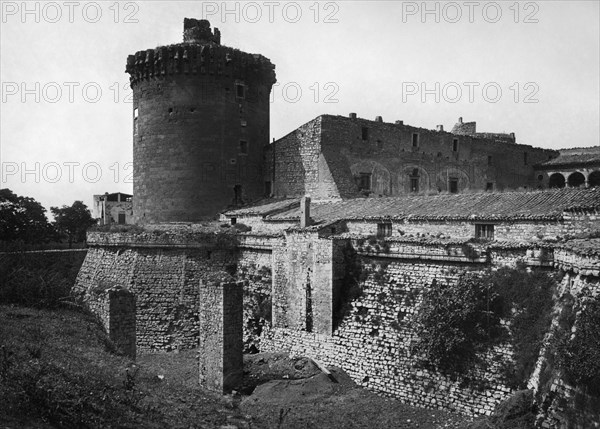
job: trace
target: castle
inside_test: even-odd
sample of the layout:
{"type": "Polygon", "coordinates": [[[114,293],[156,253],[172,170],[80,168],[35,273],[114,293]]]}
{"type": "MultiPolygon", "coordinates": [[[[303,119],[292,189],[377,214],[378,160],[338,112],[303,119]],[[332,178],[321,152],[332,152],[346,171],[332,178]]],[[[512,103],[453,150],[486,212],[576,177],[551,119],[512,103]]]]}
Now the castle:
{"type": "MultiPolygon", "coordinates": [[[[457,284],[461,274],[523,264],[533,269],[565,271],[560,291],[578,297],[585,291],[600,292],[600,260],[595,252],[600,242],[587,233],[600,230],[599,154],[559,152],[518,144],[514,134],[477,133],[475,123],[458,122],[451,132],[413,127],[397,122],[322,115],[269,145],[269,92],[275,80],[274,65],[266,58],[220,45],[221,33],[204,20],[185,19],[183,43],[138,52],[126,60],[133,90],[134,216],[138,225],[128,230],[88,232],[89,250],[73,291],[101,318],[114,343],[126,353],[175,350],[200,346],[200,382],[216,390],[230,389],[241,376],[241,351],[283,351],[306,355],[345,369],[358,384],[414,405],[449,409],[472,415],[490,414],[495,405],[511,393],[497,364],[478,374],[479,389],[430,369],[420,368],[409,350],[423,292],[436,284],[457,284]],[[348,298],[346,278],[354,263],[370,275],[360,281],[361,297],[348,298]],[[349,263],[349,251],[357,258],[349,263]]],[[[512,350],[506,345],[493,349],[494,362],[511,362],[512,350]]],[[[528,385],[537,390],[545,357],[542,352],[528,385]]],[[[567,385],[557,376],[554,387],[566,397],[577,388],[567,385]]],[[[596,417],[589,409],[578,416],[582,428],[596,417]]]]}

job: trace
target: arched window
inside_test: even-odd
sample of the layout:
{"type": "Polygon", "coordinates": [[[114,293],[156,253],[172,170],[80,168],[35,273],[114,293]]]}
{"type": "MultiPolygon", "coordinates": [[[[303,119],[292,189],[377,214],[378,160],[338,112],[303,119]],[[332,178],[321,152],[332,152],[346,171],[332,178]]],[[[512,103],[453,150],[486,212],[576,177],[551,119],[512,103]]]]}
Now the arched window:
{"type": "Polygon", "coordinates": [[[549,181],[549,188],[564,188],[565,186],[565,177],[560,173],[555,173],[550,176],[549,181]]]}
{"type": "Polygon", "coordinates": [[[600,171],[593,171],[588,177],[588,182],[590,187],[595,187],[600,186],[600,171]]]}
{"type": "Polygon", "coordinates": [[[576,172],[569,175],[568,180],[568,185],[571,187],[577,187],[581,186],[585,184],[585,177],[581,172],[576,172]]]}
{"type": "Polygon", "coordinates": [[[419,172],[418,168],[414,168],[409,176],[410,184],[410,192],[415,193],[419,192],[419,172]]]}

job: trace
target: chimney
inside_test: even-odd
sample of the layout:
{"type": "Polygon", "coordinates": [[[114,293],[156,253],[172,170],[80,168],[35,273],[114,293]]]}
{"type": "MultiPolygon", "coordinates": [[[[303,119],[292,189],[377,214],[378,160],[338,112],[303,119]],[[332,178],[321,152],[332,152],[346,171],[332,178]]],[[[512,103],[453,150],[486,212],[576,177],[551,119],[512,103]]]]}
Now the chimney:
{"type": "Polygon", "coordinates": [[[397,125],[403,125],[403,120],[396,120],[395,123],[397,125]]]}
{"type": "Polygon", "coordinates": [[[463,118],[461,117],[458,118],[458,123],[461,124],[463,123],[463,118]]]}
{"type": "Polygon", "coordinates": [[[301,198],[300,205],[300,212],[301,210],[300,219],[300,227],[303,228],[309,227],[311,223],[310,214],[310,204],[311,200],[309,196],[305,196],[301,198]]]}
{"type": "Polygon", "coordinates": [[[436,125],[436,128],[438,132],[443,132],[444,130],[443,125],[436,125]]]}
{"type": "Polygon", "coordinates": [[[351,113],[349,113],[349,118],[351,119],[355,119],[357,118],[357,114],[353,112],[351,113]]]}
{"type": "Polygon", "coordinates": [[[381,124],[383,122],[382,117],[383,116],[376,116],[375,119],[376,122],[380,122],[381,124]]]}

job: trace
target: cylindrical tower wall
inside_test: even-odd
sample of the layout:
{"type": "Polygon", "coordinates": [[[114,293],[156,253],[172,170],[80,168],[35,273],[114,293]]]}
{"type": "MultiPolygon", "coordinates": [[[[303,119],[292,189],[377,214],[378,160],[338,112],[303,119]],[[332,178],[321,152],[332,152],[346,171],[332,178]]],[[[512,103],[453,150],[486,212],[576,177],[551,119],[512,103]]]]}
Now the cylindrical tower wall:
{"type": "Polygon", "coordinates": [[[220,35],[216,28],[214,37],[207,28],[208,22],[189,20],[200,27],[191,41],[189,35],[195,28],[186,28],[186,43],[139,52],[128,58],[127,72],[132,76],[133,104],[134,217],[138,223],[196,221],[211,218],[224,209],[257,199],[264,195],[265,187],[262,173],[263,149],[269,142],[269,120],[270,90],[275,81],[274,67],[266,58],[219,45],[220,35]]]}

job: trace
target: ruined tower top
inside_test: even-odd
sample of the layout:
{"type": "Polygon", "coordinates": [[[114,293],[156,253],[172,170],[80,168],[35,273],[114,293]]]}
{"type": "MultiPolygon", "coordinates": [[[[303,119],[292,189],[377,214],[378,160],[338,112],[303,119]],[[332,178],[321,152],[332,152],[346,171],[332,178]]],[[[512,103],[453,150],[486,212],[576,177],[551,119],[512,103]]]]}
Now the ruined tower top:
{"type": "Polygon", "coordinates": [[[213,43],[220,46],[220,32],[218,28],[214,28],[214,34],[211,30],[209,21],[202,19],[201,20],[190,18],[184,18],[184,24],[183,41],[187,43],[198,43],[202,44],[213,43]]]}

